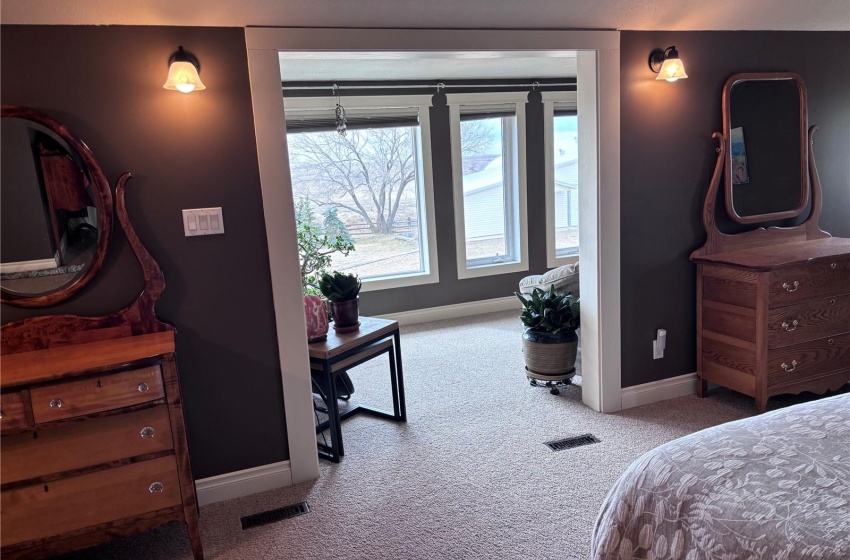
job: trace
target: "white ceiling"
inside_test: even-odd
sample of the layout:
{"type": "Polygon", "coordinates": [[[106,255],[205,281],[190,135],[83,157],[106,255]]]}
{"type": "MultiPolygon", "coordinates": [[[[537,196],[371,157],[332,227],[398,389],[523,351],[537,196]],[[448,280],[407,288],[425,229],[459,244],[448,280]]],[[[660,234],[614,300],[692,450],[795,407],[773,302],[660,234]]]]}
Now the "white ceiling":
{"type": "Polygon", "coordinates": [[[88,24],[222,26],[390,27],[439,28],[548,28],[646,30],[850,30],[850,2],[846,0],[773,0],[769,1],[710,0],[143,0],[132,2],[125,0],[3,0],[0,21],[5,24],[88,24]]]}
{"type": "Polygon", "coordinates": [[[500,51],[496,52],[466,52],[458,53],[434,52],[280,52],[281,75],[285,81],[338,81],[455,80],[529,78],[563,78],[576,76],[576,51],[544,51],[532,52],[500,51]]]}

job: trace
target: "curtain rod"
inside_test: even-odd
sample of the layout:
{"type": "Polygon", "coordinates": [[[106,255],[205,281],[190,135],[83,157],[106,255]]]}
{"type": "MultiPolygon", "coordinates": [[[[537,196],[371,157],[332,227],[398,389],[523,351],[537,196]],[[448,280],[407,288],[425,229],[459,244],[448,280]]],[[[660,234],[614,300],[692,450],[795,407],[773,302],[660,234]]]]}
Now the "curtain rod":
{"type": "Polygon", "coordinates": [[[543,83],[538,82],[515,84],[493,83],[459,84],[447,84],[439,82],[433,85],[424,84],[392,85],[349,85],[339,86],[335,84],[328,86],[282,86],[282,91],[317,90],[330,90],[333,94],[344,89],[358,90],[375,89],[422,89],[435,88],[438,93],[445,89],[454,88],[464,88],[462,89],[503,87],[516,88],[532,88],[532,90],[545,87],[577,86],[575,82],[543,83]]]}

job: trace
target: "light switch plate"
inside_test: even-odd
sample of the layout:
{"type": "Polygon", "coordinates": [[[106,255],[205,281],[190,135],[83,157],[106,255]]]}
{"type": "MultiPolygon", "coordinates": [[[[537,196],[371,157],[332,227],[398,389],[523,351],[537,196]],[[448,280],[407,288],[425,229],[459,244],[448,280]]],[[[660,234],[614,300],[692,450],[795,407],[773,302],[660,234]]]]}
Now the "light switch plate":
{"type": "Polygon", "coordinates": [[[209,235],[220,234],[224,233],[223,215],[221,207],[214,208],[192,209],[186,209],[182,210],[185,236],[209,235]]]}

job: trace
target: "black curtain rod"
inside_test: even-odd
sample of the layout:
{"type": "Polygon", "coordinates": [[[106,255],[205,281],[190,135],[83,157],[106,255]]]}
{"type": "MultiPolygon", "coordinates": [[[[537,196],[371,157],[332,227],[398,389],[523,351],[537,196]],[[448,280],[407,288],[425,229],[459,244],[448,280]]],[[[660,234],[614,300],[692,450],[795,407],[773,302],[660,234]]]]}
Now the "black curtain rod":
{"type": "Polygon", "coordinates": [[[448,84],[441,82],[433,84],[387,84],[379,85],[375,84],[363,85],[334,85],[290,86],[282,85],[282,91],[328,90],[331,95],[344,90],[395,89],[427,89],[434,88],[438,93],[449,88],[471,89],[476,88],[518,88],[522,89],[529,88],[534,89],[554,87],[576,87],[576,81],[570,82],[560,82],[554,83],[548,82],[518,83],[519,84],[501,82],[483,83],[479,82],[464,84],[452,83],[448,84]]]}

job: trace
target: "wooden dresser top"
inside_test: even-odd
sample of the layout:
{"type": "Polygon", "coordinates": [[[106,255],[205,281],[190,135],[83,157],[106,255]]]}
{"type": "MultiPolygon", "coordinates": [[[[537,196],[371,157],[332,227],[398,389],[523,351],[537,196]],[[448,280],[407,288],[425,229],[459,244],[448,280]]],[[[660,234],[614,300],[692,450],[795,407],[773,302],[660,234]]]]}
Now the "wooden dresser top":
{"type": "Polygon", "coordinates": [[[51,381],[86,372],[95,372],[131,363],[136,361],[174,353],[175,347],[173,331],[162,332],[81,344],[4,355],[0,356],[0,388],[51,381]]]}
{"type": "Polygon", "coordinates": [[[692,257],[692,261],[703,264],[723,264],[745,269],[762,271],[788,267],[804,265],[813,260],[850,256],[850,239],[830,237],[808,241],[785,243],[692,257]]]}

